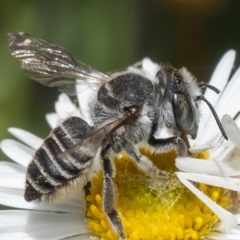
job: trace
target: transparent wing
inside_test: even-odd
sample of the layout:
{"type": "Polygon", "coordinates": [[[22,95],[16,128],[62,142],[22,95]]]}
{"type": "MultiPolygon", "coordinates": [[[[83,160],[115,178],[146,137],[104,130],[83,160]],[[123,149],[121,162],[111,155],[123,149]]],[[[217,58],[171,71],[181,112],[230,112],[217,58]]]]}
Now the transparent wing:
{"type": "Polygon", "coordinates": [[[49,87],[59,87],[60,90],[65,92],[70,95],[75,94],[75,84],[85,84],[95,86],[100,85],[109,80],[109,76],[103,73],[102,73],[88,65],[60,46],[42,39],[33,37],[25,33],[17,32],[17,33],[8,33],[9,43],[9,47],[12,55],[21,61],[22,67],[25,71],[27,76],[36,81],[40,82],[40,83],[49,87]]]}
{"type": "Polygon", "coordinates": [[[65,160],[71,159],[71,157],[75,155],[79,156],[83,155],[92,158],[96,155],[98,148],[104,144],[109,138],[112,133],[122,126],[129,120],[130,116],[126,115],[124,115],[97,129],[92,130],[91,132],[78,143],[64,152],[58,155],[58,158],[65,160]]]}

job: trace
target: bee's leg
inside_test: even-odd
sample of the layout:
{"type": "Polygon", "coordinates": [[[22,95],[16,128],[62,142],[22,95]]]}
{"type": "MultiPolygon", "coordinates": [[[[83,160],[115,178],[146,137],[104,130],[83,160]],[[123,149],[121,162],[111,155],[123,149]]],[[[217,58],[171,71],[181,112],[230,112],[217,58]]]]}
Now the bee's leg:
{"type": "Polygon", "coordinates": [[[138,149],[133,143],[126,139],[120,136],[114,135],[111,140],[110,145],[111,143],[111,148],[117,153],[123,150],[127,153],[131,160],[135,163],[138,168],[147,173],[151,173],[155,175],[159,175],[167,177],[169,175],[168,174],[158,169],[147,157],[142,155],[138,149]]]}
{"type": "Polygon", "coordinates": [[[173,137],[167,138],[155,139],[152,135],[148,141],[148,144],[152,147],[156,149],[156,151],[163,152],[167,152],[173,149],[176,149],[178,153],[179,156],[186,156],[187,154],[187,147],[183,139],[179,137],[173,137]]]}
{"type": "Polygon", "coordinates": [[[114,169],[110,160],[107,155],[108,155],[109,145],[103,149],[101,153],[101,157],[103,172],[103,208],[107,215],[113,228],[116,232],[120,238],[121,240],[125,240],[126,239],[124,234],[122,222],[121,221],[116,210],[114,209],[114,205],[115,201],[114,196],[115,195],[114,190],[115,187],[113,182],[113,178],[115,174],[114,169]]]}

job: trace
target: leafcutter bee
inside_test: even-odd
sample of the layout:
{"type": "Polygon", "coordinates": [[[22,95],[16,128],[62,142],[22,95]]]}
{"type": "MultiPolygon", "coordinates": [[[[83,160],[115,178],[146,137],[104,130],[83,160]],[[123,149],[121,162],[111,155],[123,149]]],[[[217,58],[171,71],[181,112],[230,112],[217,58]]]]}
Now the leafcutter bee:
{"type": "Polygon", "coordinates": [[[152,152],[166,152],[175,149],[180,156],[186,155],[188,147],[188,135],[194,139],[197,135],[200,116],[199,103],[202,99],[208,104],[224,137],[227,137],[216,113],[211,105],[204,97],[202,91],[202,87],[209,87],[216,91],[215,87],[202,83],[198,83],[195,79],[185,68],[177,69],[169,65],[157,65],[150,71],[146,70],[141,62],[124,71],[111,74],[105,74],[91,67],[60,46],[24,33],[18,33],[9,33],[9,45],[12,55],[21,61],[22,67],[30,78],[49,87],[58,87],[69,95],[76,94],[76,85],[83,85],[89,90],[94,90],[88,103],[89,113],[92,123],[87,122],[78,117],[69,117],[53,130],[36,152],[27,170],[26,179],[25,200],[30,201],[38,201],[47,200],[77,179],[87,177],[90,168],[97,153],[99,153],[103,174],[103,208],[106,213],[110,222],[120,239],[125,239],[123,226],[114,205],[115,194],[113,179],[115,173],[113,164],[112,153],[118,153],[124,150],[137,167],[148,174],[167,176],[167,174],[159,169],[145,156],[140,153],[139,148],[140,144],[147,144],[152,152]]]}

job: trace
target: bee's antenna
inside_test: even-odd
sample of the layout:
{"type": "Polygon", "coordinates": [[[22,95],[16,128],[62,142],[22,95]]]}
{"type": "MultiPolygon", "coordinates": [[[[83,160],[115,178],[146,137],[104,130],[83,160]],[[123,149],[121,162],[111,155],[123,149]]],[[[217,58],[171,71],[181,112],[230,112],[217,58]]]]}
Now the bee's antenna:
{"type": "Polygon", "coordinates": [[[200,88],[208,88],[212,90],[218,94],[220,93],[220,90],[219,90],[215,87],[204,82],[200,82],[199,85],[200,88]]]}
{"type": "Polygon", "coordinates": [[[225,139],[228,140],[228,138],[219,118],[215,110],[209,101],[202,95],[200,96],[199,97],[198,95],[197,100],[203,100],[205,103],[206,101],[206,103],[212,112],[213,115],[215,119],[222,134],[225,139]]]}

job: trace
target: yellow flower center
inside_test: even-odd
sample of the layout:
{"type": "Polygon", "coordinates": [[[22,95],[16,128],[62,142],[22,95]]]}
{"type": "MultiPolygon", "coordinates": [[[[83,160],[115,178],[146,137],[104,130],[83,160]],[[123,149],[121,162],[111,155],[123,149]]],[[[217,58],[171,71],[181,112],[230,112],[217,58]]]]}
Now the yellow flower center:
{"type": "MultiPolygon", "coordinates": [[[[176,155],[174,151],[163,154],[151,154],[145,148],[140,151],[154,162],[160,169],[170,173],[171,178],[157,177],[153,177],[139,171],[125,153],[115,159],[116,175],[114,181],[117,188],[116,193],[116,208],[124,227],[124,232],[128,240],[172,240],[189,239],[193,240],[201,238],[211,231],[219,218],[205,205],[187,189],[183,186],[174,173],[176,171],[175,164],[176,155]]],[[[118,238],[112,229],[108,221],[106,213],[102,209],[102,174],[100,170],[93,178],[90,193],[86,198],[87,214],[89,227],[96,235],[105,239],[113,240],[118,238]]],[[[223,207],[228,206],[228,199],[226,191],[220,188],[208,186],[204,184],[199,184],[198,187],[214,201],[223,207]]],[[[203,153],[200,158],[206,158],[209,153],[203,153]]]]}

